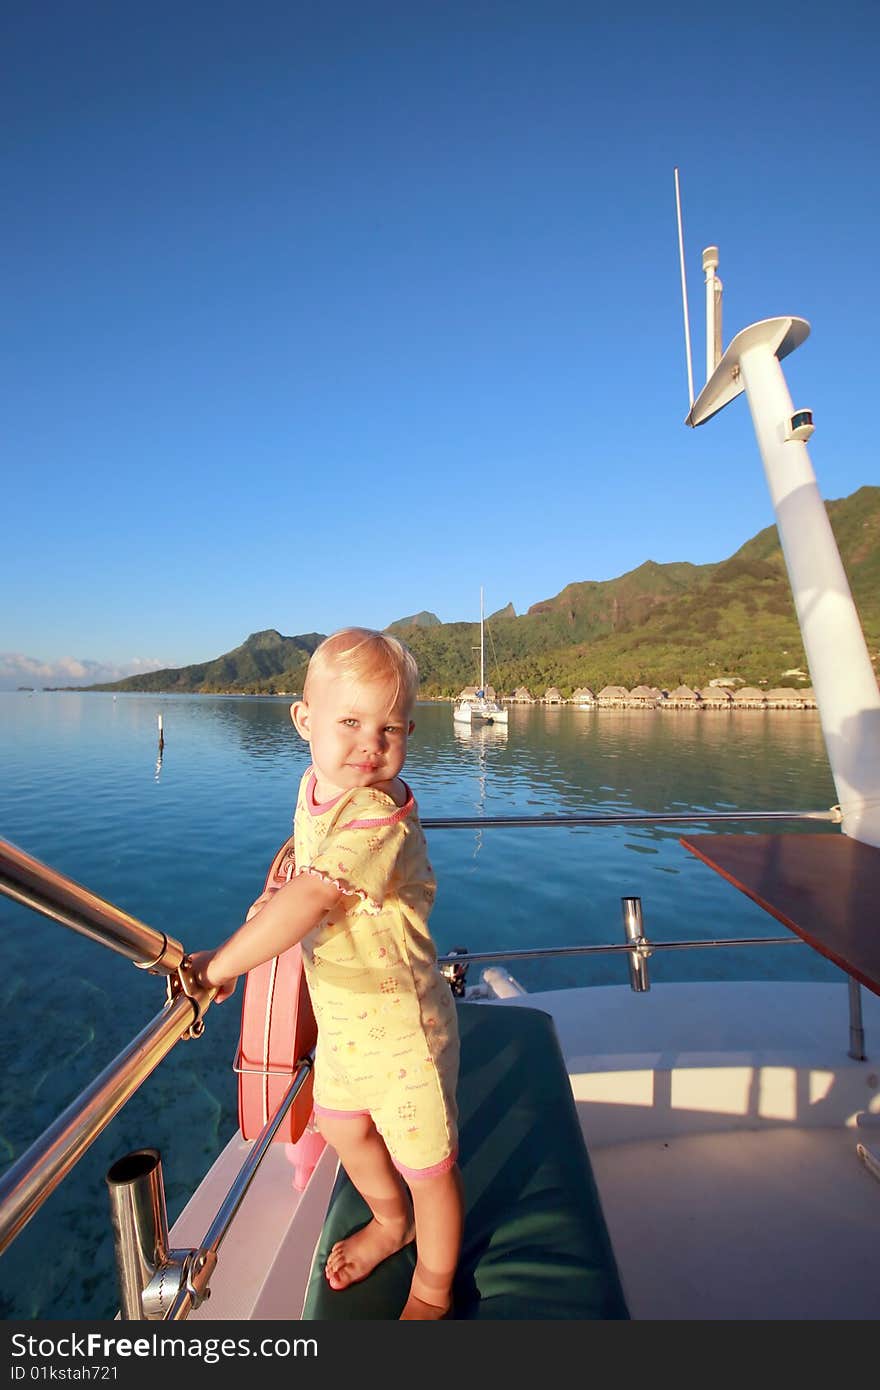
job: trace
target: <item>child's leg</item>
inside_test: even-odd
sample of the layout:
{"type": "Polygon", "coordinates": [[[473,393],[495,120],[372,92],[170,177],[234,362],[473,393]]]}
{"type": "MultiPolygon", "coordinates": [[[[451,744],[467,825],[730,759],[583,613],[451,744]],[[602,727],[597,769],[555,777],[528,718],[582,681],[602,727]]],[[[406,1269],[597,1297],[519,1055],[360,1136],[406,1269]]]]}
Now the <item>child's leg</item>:
{"type": "Polygon", "coordinates": [[[349,1118],[333,1117],[318,1113],[317,1121],[320,1132],[337,1153],[350,1179],[372,1212],[373,1219],[363,1228],[332,1247],[324,1271],[331,1287],[340,1290],[367,1277],[374,1267],[413,1239],[414,1229],[406,1187],[392,1163],[385,1144],[368,1115],[354,1115],[349,1118]]]}
{"type": "Polygon", "coordinates": [[[463,1225],[463,1187],[458,1167],[454,1166],[448,1172],[429,1178],[411,1180],[410,1185],[414,1208],[417,1254],[417,1262],[407,1303],[401,1315],[402,1320],[429,1320],[443,1317],[450,1312],[453,1280],[460,1253],[463,1225]]]}

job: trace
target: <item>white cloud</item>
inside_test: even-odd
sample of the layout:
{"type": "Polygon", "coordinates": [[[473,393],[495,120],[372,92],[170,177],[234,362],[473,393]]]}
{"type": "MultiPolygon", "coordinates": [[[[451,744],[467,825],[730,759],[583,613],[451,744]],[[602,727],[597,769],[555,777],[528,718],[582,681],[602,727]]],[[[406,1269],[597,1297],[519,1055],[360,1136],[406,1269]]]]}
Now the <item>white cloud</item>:
{"type": "Polygon", "coordinates": [[[20,686],[77,686],[116,681],[130,675],[161,669],[169,663],[153,658],[134,657],[121,664],[106,663],[87,658],[79,659],[68,655],[47,663],[20,653],[0,652],[0,689],[15,689],[20,686]]]}

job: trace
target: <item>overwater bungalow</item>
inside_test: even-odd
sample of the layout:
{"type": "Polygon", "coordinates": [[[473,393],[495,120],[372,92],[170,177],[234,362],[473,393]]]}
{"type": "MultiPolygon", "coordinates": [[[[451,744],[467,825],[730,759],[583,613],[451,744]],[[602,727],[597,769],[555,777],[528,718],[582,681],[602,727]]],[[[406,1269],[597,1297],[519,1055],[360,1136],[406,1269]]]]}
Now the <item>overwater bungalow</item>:
{"type": "Polygon", "coordinates": [[[533,703],[536,702],[527,687],[519,685],[510,698],[512,703],[533,703]]]}
{"type": "Polygon", "coordinates": [[[700,698],[701,707],[713,710],[733,708],[733,696],[729,688],[717,686],[708,686],[696,691],[700,698]]]}
{"type": "Polygon", "coordinates": [[[774,688],[766,693],[766,702],[767,708],[780,709],[799,709],[804,708],[800,692],[791,688],[774,688]]]}
{"type": "Polygon", "coordinates": [[[689,687],[682,684],[671,691],[667,699],[664,703],[664,707],[673,708],[694,709],[700,706],[700,698],[697,692],[689,687]]]}
{"type": "Polygon", "coordinates": [[[641,683],[629,693],[627,704],[632,707],[641,708],[654,707],[657,703],[660,692],[641,683]]]}
{"type": "Polygon", "coordinates": [[[806,687],[798,692],[804,709],[816,709],[817,705],[813,687],[806,687]]]}
{"type": "Polygon", "coordinates": [[[558,687],[553,686],[547,688],[543,697],[544,704],[562,704],[566,703],[558,687]]]}
{"type": "Polygon", "coordinates": [[[603,708],[621,708],[625,707],[629,698],[629,690],[621,685],[607,685],[600,690],[597,699],[598,705],[603,708]]]}
{"type": "Polygon", "coordinates": [[[756,687],[745,686],[735,692],[733,697],[735,708],[740,709],[762,709],[766,708],[765,699],[765,693],[756,687]]]}
{"type": "Polygon", "coordinates": [[[574,690],[571,699],[571,703],[581,706],[593,706],[596,702],[596,697],[593,691],[588,687],[581,686],[574,690]]]}

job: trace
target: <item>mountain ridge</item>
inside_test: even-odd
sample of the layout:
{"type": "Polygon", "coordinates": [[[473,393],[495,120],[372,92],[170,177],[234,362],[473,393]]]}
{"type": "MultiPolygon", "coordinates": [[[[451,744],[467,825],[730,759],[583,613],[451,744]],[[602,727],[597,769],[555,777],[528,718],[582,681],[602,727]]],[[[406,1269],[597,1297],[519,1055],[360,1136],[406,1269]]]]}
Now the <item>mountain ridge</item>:
{"type": "MultiPolygon", "coordinates": [[[[554,596],[537,601],[518,617],[511,603],[487,619],[487,679],[506,694],[523,684],[536,696],[552,684],[568,695],[576,685],[704,685],[715,676],[737,676],[749,683],[782,684],[784,673],[807,666],[776,528],[775,524],[760,531],[725,560],[699,565],[684,560],[664,564],[649,560],[611,581],[572,581],[554,596]]],[[[288,637],[271,628],[252,633],[241,645],[211,661],[82,688],[94,690],[214,693],[299,693],[309,657],[323,636],[315,632],[288,637]]],[[[880,487],[866,485],[849,496],[825,503],[874,661],[880,644],[880,487]]],[[[473,647],[478,643],[479,623],[442,621],[425,609],[386,627],[408,643],[420,665],[423,697],[449,698],[478,676],[473,647]]]]}

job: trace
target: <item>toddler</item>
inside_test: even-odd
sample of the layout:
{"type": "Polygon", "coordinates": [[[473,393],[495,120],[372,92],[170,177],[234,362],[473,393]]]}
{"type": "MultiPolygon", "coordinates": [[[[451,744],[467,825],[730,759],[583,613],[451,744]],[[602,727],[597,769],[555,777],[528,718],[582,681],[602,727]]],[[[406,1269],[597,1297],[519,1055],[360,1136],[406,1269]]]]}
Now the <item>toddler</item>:
{"type": "Polygon", "coordinates": [[[436,951],[427,924],[436,889],[413,794],[402,778],[419,677],[413,654],[392,636],[352,627],[325,639],[310,659],[302,700],[290,707],[295,728],[310,745],[311,763],[300,783],[294,822],[296,874],[287,885],[256,900],[243,926],[218,949],[193,955],[193,974],[222,1001],[235,991],[236,977],[300,942],[318,1029],[313,1100],[318,1127],[373,1213],[370,1223],[332,1248],[324,1272],[331,1287],[340,1290],[366,1277],[376,1265],[415,1238],[417,1259],[403,1320],[434,1319],[450,1315],[452,1283],[461,1243],[463,1204],[457,1157],[458,1032],[453,996],[436,963],[436,951]]]}

